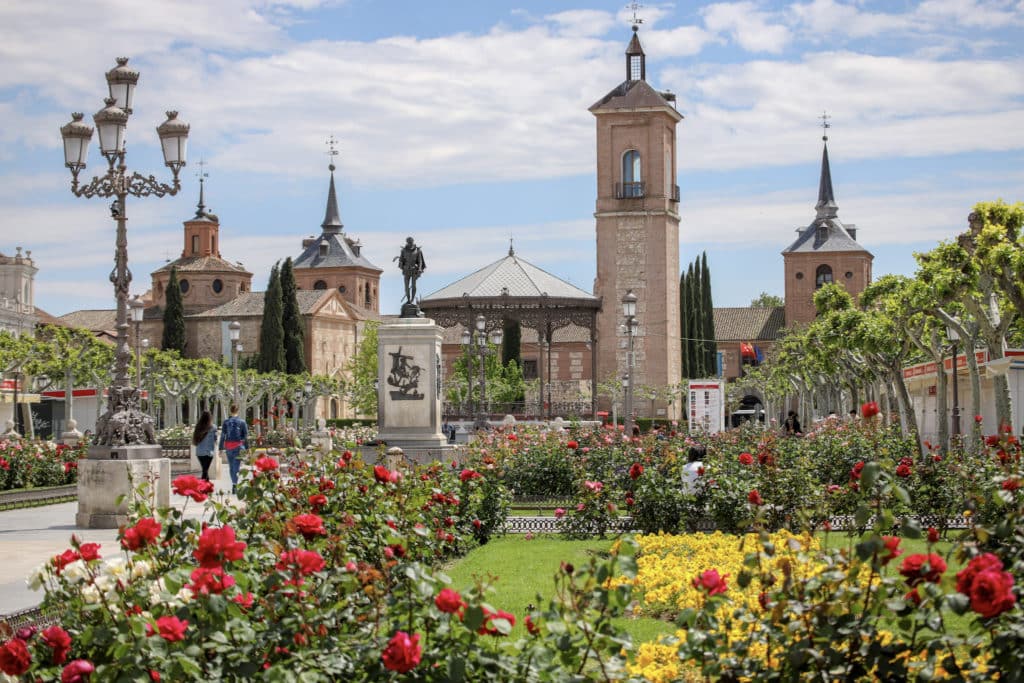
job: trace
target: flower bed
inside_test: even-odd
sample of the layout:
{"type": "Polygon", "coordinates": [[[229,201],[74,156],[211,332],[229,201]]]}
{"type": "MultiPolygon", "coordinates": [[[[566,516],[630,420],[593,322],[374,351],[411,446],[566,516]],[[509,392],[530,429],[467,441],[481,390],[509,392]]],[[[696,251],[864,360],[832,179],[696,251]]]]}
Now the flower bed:
{"type": "Polygon", "coordinates": [[[454,587],[435,568],[491,536],[497,466],[486,457],[458,466],[438,464],[415,471],[367,465],[349,451],[327,458],[307,459],[284,475],[278,459],[262,454],[250,463],[239,486],[243,510],[210,498],[210,485],[188,475],[173,481],[174,493],[206,506],[201,520],[187,520],[179,510],[152,510],[136,502],[130,526],[121,530],[119,549],[77,542],[33,573],[30,583],[46,591],[44,606],[64,605],[62,624],[39,632],[26,627],[0,645],[0,670],[9,675],[71,680],[285,680],[563,680],[573,671],[593,680],[619,678],[626,659],[610,621],[629,603],[629,587],[607,588],[604,578],[631,569],[631,558],[614,555],[592,560],[591,567],[561,567],[552,600],[545,606],[515,614],[495,609],[486,602],[486,583],[454,587]],[[517,621],[525,625],[528,637],[509,642],[505,636],[517,621]]]}
{"type": "Polygon", "coordinates": [[[74,448],[49,442],[33,441],[16,439],[0,441],[0,491],[16,489],[70,485],[77,482],[78,460],[85,456],[85,445],[74,448]]]}

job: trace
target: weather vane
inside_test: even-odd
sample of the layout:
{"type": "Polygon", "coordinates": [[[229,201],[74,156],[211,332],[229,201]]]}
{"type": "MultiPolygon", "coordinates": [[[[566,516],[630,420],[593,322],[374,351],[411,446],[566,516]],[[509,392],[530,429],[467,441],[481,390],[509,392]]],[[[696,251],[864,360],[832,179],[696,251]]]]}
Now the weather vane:
{"type": "Polygon", "coordinates": [[[628,5],[627,4],[627,9],[631,9],[632,13],[632,23],[635,31],[639,25],[643,23],[643,19],[638,16],[638,12],[644,6],[635,0],[628,5]]]}
{"type": "Polygon", "coordinates": [[[330,159],[329,169],[332,171],[336,169],[333,158],[339,154],[337,148],[338,140],[332,135],[325,141],[328,147],[328,151],[327,153],[330,159]]]}
{"type": "Polygon", "coordinates": [[[822,139],[827,142],[828,140],[828,130],[832,125],[827,121],[832,117],[826,112],[828,111],[823,111],[823,114],[819,117],[822,121],[823,134],[822,139]]]}
{"type": "Polygon", "coordinates": [[[199,168],[194,175],[199,179],[200,185],[200,190],[199,201],[197,205],[197,217],[202,217],[205,208],[204,199],[204,180],[210,175],[204,170],[207,163],[202,157],[196,164],[199,168]]]}

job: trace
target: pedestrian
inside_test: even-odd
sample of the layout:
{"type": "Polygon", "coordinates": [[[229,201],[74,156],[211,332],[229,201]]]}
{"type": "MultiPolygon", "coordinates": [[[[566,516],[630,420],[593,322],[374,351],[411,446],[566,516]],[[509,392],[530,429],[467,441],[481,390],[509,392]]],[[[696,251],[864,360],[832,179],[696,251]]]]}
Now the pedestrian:
{"type": "Polygon", "coordinates": [[[798,419],[798,414],[794,411],[789,411],[787,419],[784,425],[784,430],[787,435],[798,435],[802,434],[802,429],[798,419]]]}
{"type": "Polygon", "coordinates": [[[688,462],[682,469],[681,475],[682,479],[682,483],[681,490],[684,495],[695,495],[699,492],[700,486],[700,479],[704,468],[703,459],[706,455],[706,447],[702,445],[697,445],[690,448],[688,454],[688,462]]]}
{"type": "Polygon", "coordinates": [[[202,468],[201,479],[209,482],[209,468],[212,462],[216,443],[217,430],[213,428],[211,415],[209,411],[204,411],[201,415],[194,430],[192,440],[196,450],[196,456],[202,468]]]}
{"type": "Polygon", "coordinates": [[[248,432],[246,422],[238,417],[238,406],[233,403],[230,407],[230,417],[223,422],[220,440],[220,448],[226,452],[232,484],[232,494],[236,493],[240,465],[241,451],[248,449],[248,432]]]}

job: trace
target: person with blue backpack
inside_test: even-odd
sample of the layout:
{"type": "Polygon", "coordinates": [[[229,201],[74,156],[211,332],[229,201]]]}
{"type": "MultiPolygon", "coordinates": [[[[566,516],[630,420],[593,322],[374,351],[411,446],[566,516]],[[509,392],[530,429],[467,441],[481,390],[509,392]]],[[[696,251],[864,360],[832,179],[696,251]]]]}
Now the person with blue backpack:
{"type": "Polygon", "coordinates": [[[232,484],[232,494],[236,493],[241,454],[242,451],[248,448],[248,430],[245,421],[238,417],[238,406],[233,403],[230,407],[230,416],[223,422],[220,440],[220,449],[226,452],[232,484]]]}

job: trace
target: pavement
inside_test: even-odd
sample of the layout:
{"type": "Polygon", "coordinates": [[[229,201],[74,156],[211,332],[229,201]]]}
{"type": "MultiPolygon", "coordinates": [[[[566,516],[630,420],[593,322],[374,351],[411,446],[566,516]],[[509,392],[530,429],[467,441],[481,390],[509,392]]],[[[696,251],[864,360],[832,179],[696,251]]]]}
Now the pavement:
{"type": "MultiPolygon", "coordinates": [[[[75,524],[77,501],[45,506],[0,511],[0,616],[37,606],[42,601],[43,593],[29,590],[26,580],[32,570],[70,547],[70,538],[73,533],[84,542],[101,543],[100,556],[115,557],[120,551],[116,529],[94,529],[78,528],[75,524]]],[[[199,518],[204,506],[172,493],[171,503],[182,509],[187,502],[186,518],[199,518]]],[[[233,498],[227,466],[222,466],[219,479],[215,480],[215,496],[224,495],[233,498]]]]}

